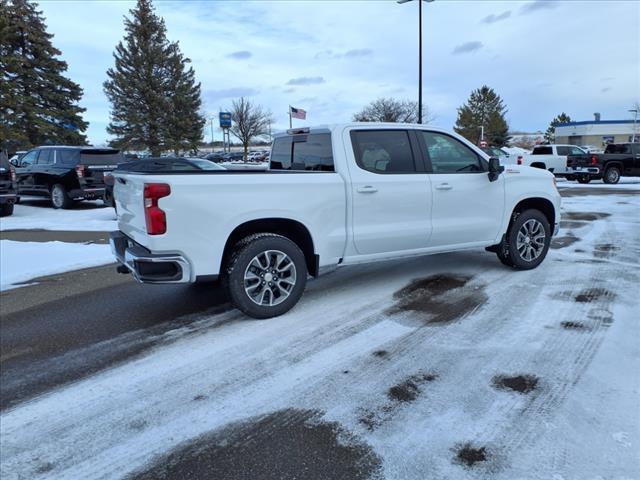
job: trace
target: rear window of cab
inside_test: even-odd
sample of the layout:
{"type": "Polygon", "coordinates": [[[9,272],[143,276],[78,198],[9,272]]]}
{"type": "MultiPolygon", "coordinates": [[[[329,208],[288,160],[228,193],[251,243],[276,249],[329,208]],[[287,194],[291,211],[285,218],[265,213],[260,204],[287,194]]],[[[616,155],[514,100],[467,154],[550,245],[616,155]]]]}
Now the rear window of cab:
{"type": "Polygon", "coordinates": [[[309,171],[335,172],[332,152],[331,137],[331,133],[311,133],[304,135],[295,135],[279,137],[274,140],[271,153],[270,166],[270,170],[309,171]]]}

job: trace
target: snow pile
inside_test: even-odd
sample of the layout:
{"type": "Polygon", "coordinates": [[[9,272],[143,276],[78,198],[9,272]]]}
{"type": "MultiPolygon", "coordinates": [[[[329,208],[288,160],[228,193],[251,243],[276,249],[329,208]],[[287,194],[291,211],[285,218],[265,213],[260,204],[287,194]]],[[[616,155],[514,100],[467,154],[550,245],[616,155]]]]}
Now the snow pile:
{"type": "Polygon", "coordinates": [[[97,266],[112,263],[114,259],[108,245],[68,243],[58,241],[50,242],[22,242],[7,240],[0,240],[0,291],[18,287],[17,283],[24,282],[34,278],[84,268],[97,266]]]}
{"type": "Polygon", "coordinates": [[[51,208],[47,200],[25,200],[16,205],[12,216],[0,218],[0,230],[33,229],[82,231],[110,231],[117,230],[116,214],[113,208],[102,207],[100,202],[82,202],[73,209],[67,210],[58,210],[51,208]]]}

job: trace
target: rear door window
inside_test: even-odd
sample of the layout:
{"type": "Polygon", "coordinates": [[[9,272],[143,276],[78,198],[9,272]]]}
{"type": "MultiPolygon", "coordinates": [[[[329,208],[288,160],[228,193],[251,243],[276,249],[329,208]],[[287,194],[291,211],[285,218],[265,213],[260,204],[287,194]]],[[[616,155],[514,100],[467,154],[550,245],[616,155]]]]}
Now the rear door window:
{"type": "Polygon", "coordinates": [[[275,139],[273,145],[271,156],[271,170],[313,171],[334,172],[334,164],[332,152],[331,137],[330,133],[320,133],[314,134],[312,133],[307,135],[300,135],[281,137],[275,139]]]}
{"type": "Polygon", "coordinates": [[[68,165],[74,165],[78,163],[79,157],[79,151],[72,149],[57,149],[57,163],[68,165]]]}
{"type": "Polygon", "coordinates": [[[538,146],[533,149],[532,154],[533,155],[551,155],[553,154],[552,147],[550,146],[538,146]]]}
{"type": "Polygon", "coordinates": [[[557,154],[557,155],[562,156],[570,155],[569,154],[569,152],[570,148],[565,146],[558,146],[557,148],[556,146],[557,154]]]}
{"type": "Polygon", "coordinates": [[[53,163],[54,155],[54,151],[51,149],[45,149],[41,150],[36,162],[37,165],[46,165],[51,164],[53,163]]]}
{"type": "Polygon", "coordinates": [[[408,131],[404,130],[376,130],[372,131],[360,130],[355,130],[350,133],[357,165],[364,170],[380,174],[397,174],[416,173],[417,169],[408,131]]]}

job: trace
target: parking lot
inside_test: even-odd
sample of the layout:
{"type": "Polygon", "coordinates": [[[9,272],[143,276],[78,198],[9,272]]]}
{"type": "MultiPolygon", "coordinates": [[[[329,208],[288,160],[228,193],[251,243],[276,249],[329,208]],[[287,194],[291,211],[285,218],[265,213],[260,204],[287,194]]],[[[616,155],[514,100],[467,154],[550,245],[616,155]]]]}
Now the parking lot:
{"type": "MultiPolygon", "coordinates": [[[[640,438],[640,359],[637,287],[639,283],[640,225],[640,183],[578,186],[560,183],[564,203],[561,229],[545,262],[535,270],[513,273],[498,263],[492,253],[473,251],[344,268],[309,283],[302,303],[284,316],[264,321],[251,320],[229,307],[217,284],[142,286],[108,265],[38,278],[16,278],[27,285],[1,293],[2,478],[203,478],[260,478],[351,479],[492,478],[615,479],[638,478],[640,438]]],[[[54,212],[29,199],[17,207],[11,224],[2,222],[2,241],[54,243],[108,249],[103,241],[114,211],[91,204],[80,210],[54,212]],[[56,230],[34,231],[39,209],[59,216],[56,230]],[[74,231],[74,215],[81,227],[74,231]]]]}

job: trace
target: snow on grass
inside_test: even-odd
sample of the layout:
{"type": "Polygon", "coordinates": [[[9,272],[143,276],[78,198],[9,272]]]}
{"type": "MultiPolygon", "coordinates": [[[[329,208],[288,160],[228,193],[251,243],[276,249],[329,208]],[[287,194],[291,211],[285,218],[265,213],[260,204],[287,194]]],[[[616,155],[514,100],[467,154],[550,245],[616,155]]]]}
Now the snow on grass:
{"type": "Polygon", "coordinates": [[[0,218],[0,231],[23,229],[64,230],[77,231],[110,231],[117,230],[117,224],[115,210],[104,206],[101,201],[91,202],[80,202],[72,209],[67,210],[61,209],[53,209],[48,200],[23,198],[19,204],[15,205],[13,216],[0,218]]]}
{"type": "Polygon", "coordinates": [[[23,242],[7,240],[0,240],[0,291],[18,287],[20,283],[39,277],[63,272],[112,263],[114,259],[108,245],[68,243],[55,241],[51,242],[23,242]]]}

